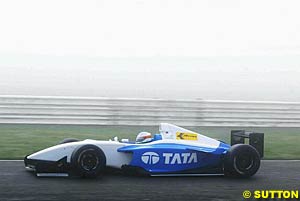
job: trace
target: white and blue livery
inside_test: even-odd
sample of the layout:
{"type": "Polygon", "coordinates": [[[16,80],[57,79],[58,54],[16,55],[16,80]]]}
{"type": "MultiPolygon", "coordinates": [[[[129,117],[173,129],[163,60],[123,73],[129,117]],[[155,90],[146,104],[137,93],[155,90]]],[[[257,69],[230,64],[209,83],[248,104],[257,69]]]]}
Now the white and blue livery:
{"type": "Polygon", "coordinates": [[[106,173],[108,168],[121,170],[125,172],[155,176],[222,175],[248,177],[254,175],[258,170],[260,166],[260,156],[257,150],[253,146],[244,144],[238,144],[231,146],[223,142],[183,128],[167,123],[160,123],[159,134],[153,135],[151,139],[144,143],[130,142],[124,139],[119,142],[117,138],[108,141],[88,140],[79,141],[74,139],[66,139],[60,144],[40,151],[30,155],[26,156],[24,160],[26,168],[34,171],[39,176],[61,176],[76,175],[84,177],[94,177],[106,173]]]}

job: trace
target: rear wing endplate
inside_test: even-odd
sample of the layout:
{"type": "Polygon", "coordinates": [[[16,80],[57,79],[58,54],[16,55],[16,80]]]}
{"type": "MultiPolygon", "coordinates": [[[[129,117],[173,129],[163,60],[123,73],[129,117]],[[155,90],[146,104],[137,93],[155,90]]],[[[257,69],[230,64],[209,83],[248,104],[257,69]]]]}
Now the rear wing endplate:
{"type": "Polygon", "coordinates": [[[232,130],[231,133],[231,145],[238,144],[245,144],[245,139],[249,139],[249,145],[253,146],[258,152],[259,153],[261,158],[263,158],[264,154],[264,133],[258,133],[249,131],[241,130],[232,130]]]}

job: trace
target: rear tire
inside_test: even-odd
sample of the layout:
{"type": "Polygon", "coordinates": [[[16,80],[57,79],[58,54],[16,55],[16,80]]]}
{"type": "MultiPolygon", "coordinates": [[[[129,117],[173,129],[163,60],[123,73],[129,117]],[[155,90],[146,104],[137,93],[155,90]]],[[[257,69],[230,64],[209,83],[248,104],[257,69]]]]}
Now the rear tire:
{"type": "Polygon", "coordinates": [[[105,155],[102,150],[98,147],[94,145],[88,145],[85,145],[77,147],[73,152],[71,158],[71,169],[73,173],[81,177],[91,178],[93,177],[97,177],[101,172],[104,168],[106,164],[106,159],[105,155]]]}
{"type": "Polygon", "coordinates": [[[260,156],[257,150],[253,147],[249,145],[243,144],[236,144],[231,147],[227,152],[225,156],[224,165],[224,172],[226,176],[243,177],[249,177],[254,175],[258,170],[260,166],[260,156]]]}

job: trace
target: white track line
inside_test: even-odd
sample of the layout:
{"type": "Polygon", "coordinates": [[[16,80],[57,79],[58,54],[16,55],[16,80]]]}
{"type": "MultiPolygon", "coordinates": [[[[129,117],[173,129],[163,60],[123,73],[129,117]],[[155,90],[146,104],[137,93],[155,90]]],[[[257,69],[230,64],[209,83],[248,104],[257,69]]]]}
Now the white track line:
{"type": "Polygon", "coordinates": [[[286,161],[291,162],[299,162],[300,160],[261,160],[264,162],[282,162],[286,161]]]}

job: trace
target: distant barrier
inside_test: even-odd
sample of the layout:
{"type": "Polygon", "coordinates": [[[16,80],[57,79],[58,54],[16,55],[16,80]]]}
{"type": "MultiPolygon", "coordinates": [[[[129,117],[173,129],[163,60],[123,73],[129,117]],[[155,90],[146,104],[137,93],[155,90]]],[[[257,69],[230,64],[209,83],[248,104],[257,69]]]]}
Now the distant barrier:
{"type": "Polygon", "coordinates": [[[155,99],[117,98],[65,97],[25,96],[0,96],[0,123],[33,124],[63,124],[86,125],[157,125],[162,122],[174,123],[183,126],[221,126],[244,127],[300,127],[300,103],[296,102],[268,102],[246,101],[197,100],[177,100],[155,99]]]}

